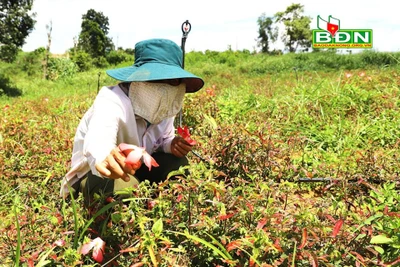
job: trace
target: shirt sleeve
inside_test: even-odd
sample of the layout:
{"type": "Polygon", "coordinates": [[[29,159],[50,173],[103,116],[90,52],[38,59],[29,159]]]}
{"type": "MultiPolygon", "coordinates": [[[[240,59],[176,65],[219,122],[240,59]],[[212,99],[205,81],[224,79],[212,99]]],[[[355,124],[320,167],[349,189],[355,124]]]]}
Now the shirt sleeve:
{"type": "Polygon", "coordinates": [[[163,137],[162,148],[165,153],[171,153],[171,143],[175,136],[174,118],[169,118],[167,124],[163,137]]]}
{"type": "Polygon", "coordinates": [[[120,119],[123,115],[123,110],[116,100],[115,97],[109,88],[106,88],[100,92],[93,104],[93,112],[88,127],[87,133],[85,137],[83,149],[84,156],[86,157],[91,170],[94,175],[101,176],[95,168],[96,163],[102,162],[116,146],[117,137],[120,119]]]}

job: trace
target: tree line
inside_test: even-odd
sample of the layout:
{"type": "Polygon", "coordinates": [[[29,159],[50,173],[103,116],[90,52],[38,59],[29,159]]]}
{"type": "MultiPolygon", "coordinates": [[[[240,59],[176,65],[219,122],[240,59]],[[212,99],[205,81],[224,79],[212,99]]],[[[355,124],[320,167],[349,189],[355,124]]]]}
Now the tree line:
{"type": "Polygon", "coordinates": [[[280,53],[282,52],[275,49],[271,51],[271,45],[275,43],[280,36],[285,48],[288,52],[307,51],[310,49],[312,42],[312,30],[310,29],[311,17],[303,15],[304,11],[304,6],[300,4],[292,4],[286,8],[286,10],[282,12],[277,12],[273,17],[267,17],[264,12],[257,20],[259,28],[257,43],[263,53],[280,53]],[[278,30],[283,26],[283,32],[278,30]]]}
{"type": "MultiPolygon", "coordinates": [[[[311,46],[311,40],[312,32],[310,28],[311,17],[303,15],[304,10],[304,6],[300,4],[292,4],[286,8],[284,12],[277,12],[273,17],[267,17],[264,12],[257,20],[259,29],[258,32],[257,45],[261,50],[262,53],[277,53],[277,50],[271,50],[271,46],[280,38],[288,52],[293,52],[301,50],[306,52],[311,46]],[[283,31],[278,30],[283,27],[283,31]]],[[[28,36],[34,28],[36,14],[31,12],[34,0],[0,0],[0,59],[9,62],[13,62],[28,36]]],[[[95,59],[95,65],[102,65],[106,57],[106,55],[115,49],[112,39],[108,37],[109,29],[109,21],[107,16],[90,8],[82,17],[81,30],[78,38],[74,38],[74,47],[69,50],[70,53],[82,62],[88,57],[95,59]]],[[[48,51],[51,43],[51,25],[47,25],[48,29],[48,51]]],[[[132,53],[134,49],[129,49],[125,52],[132,53]]]]}
{"type": "MultiPolygon", "coordinates": [[[[32,8],[33,0],[0,0],[0,59],[7,62],[13,62],[16,58],[18,53],[25,42],[25,40],[34,29],[36,13],[30,13],[32,8]]],[[[108,37],[109,25],[108,18],[101,12],[90,9],[82,16],[81,31],[78,38],[74,38],[74,47],[68,50],[69,54],[78,62],[76,62],[80,67],[85,68],[82,64],[86,61],[90,62],[94,60],[95,65],[101,66],[106,60],[106,55],[115,49],[114,45],[110,37],[108,37]]],[[[46,52],[50,51],[51,42],[52,22],[46,25],[48,41],[46,52]]],[[[48,58],[48,52],[45,57],[48,58]]]]}

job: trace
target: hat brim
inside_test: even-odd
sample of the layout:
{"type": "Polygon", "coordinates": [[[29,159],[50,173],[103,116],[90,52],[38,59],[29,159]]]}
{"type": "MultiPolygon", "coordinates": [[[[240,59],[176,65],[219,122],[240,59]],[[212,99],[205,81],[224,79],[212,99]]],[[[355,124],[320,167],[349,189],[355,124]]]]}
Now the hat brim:
{"type": "Polygon", "coordinates": [[[106,73],[111,77],[117,80],[124,82],[145,81],[149,81],[169,79],[183,79],[186,86],[186,92],[189,93],[195,92],[201,89],[204,85],[204,81],[200,78],[185,70],[179,67],[171,65],[156,63],[147,63],[138,67],[132,66],[122,68],[107,70],[106,73]]]}

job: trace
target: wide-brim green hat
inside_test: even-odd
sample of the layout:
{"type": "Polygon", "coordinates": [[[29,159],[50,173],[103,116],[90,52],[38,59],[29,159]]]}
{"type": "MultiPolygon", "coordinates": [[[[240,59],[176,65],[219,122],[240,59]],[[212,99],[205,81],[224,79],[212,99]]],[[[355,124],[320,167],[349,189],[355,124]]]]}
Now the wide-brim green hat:
{"type": "Polygon", "coordinates": [[[149,81],[171,79],[183,79],[182,82],[186,84],[186,92],[189,93],[195,92],[201,89],[204,85],[204,81],[200,78],[182,68],[182,51],[180,47],[172,41],[165,39],[150,39],[139,42],[135,46],[135,61],[132,66],[108,70],[105,72],[111,77],[122,82],[145,81],[149,81]]]}

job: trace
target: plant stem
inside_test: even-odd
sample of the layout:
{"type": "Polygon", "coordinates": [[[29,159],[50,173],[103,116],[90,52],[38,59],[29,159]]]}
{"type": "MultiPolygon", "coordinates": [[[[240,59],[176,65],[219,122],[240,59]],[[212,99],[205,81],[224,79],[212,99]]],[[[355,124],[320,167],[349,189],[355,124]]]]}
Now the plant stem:
{"type": "Polygon", "coordinates": [[[15,266],[18,267],[19,267],[20,257],[21,244],[20,227],[18,217],[17,208],[16,208],[18,197],[16,197],[14,203],[14,208],[15,222],[17,233],[17,242],[16,251],[15,266]]]}
{"type": "Polygon", "coordinates": [[[72,207],[73,211],[74,221],[74,234],[75,232],[74,239],[74,247],[76,250],[78,243],[78,223],[77,212],[75,199],[74,199],[72,191],[70,187],[69,186],[69,189],[71,200],[72,207]]]}
{"type": "Polygon", "coordinates": [[[296,247],[297,243],[295,240],[294,247],[293,255],[292,262],[292,267],[295,267],[295,263],[296,253],[297,248],[296,247]]]}

